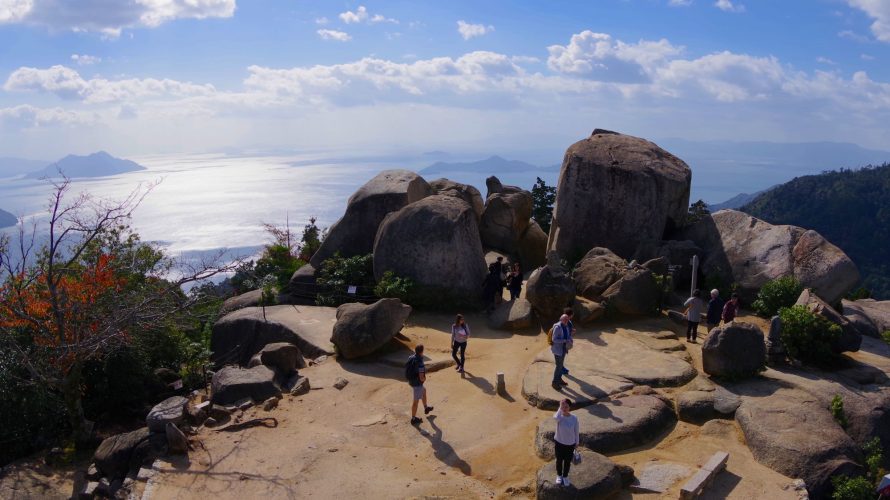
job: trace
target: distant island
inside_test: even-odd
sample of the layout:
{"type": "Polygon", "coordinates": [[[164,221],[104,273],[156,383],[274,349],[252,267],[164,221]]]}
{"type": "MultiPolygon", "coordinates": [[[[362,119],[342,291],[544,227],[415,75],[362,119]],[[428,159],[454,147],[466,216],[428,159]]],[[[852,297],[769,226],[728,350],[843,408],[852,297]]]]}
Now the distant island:
{"type": "Polygon", "coordinates": [[[436,175],[446,175],[455,172],[482,172],[488,175],[496,175],[521,171],[540,170],[542,168],[519,160],[508,160],[496,155],[482,160],[471,162],[460,162],[448,163],[440,161],[433,164],[421,170],[419,173],[429,176],[436,175]]]}
{"type": "Polygon", "coordinates": [[[143,166],[129,160],[116,158],[104,151],[100,151],[87,156],[69,155],[39,170],[27,174],[27,178],[57,177],[61,171],[68,178],[100,177],[120,174],[130,172],[145,170],[143,166]]]}
{"type": "Polygon", "coordinates": [[[17,224],[18,220],[14,215],[1,209],[0,210],[0,228],[3,228],[13,226],[17,224]]]}

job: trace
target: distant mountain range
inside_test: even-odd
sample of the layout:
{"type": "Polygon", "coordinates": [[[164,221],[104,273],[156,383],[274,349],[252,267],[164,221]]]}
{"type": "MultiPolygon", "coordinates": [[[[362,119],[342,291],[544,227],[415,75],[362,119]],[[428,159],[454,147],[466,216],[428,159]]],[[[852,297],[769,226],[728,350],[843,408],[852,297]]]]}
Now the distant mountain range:
{"type": "Polygon", "coordinates": [[[774,186],[765,190],[764,190],[749,194],[747,193],[741,193],[723,202],[714,204],[709,204],[708,207],[711,212],[714,212],[725,209],[738,209],[748,203],[749,203],[755,199],[760,195],[776,187],[774,186]]]}
{"type": "Polygon", "coordinates": [[[522,161],[514,160],[508,160],[496,155],[482,160],[470,162],[460,162],[450,163],[439,161],[421,170],[419,173],[425,177],[433,178],[435,176],[447,175],[457,172],[464,172],[485,173],[489,175],[508,174],[525,171],[542,170],[542,168],[522,161]]]}
{"type": "Polygon", "coordinates": [[[0,210],[0,228],[10,227],[16,225],[18,221],[16,217],[12,214],[1,209],[0,210]]]}
{"type": "Polygon", "coordinates": [[[30,172],[27,176],[29,178],[58,177],[60,172],[69,178],[100,177],[114,175],[146,169],[133,161],[116,158],[103,151],[86,156],[69,155],[56,162],[46,166],[39,170],[30,172]]]}
{"type": "Polygon", "coordinates": [[[740,210],[774,224],[790,224],[817,231],[848,254],[859,268],[863,281],[863,286],[871,291],[875,298],[890,299],[890,162],[878,167],[854,170],[845,169],[814,175],[798,177],[763,193],[741,208],[740,210]]]}
{"type": "Polygon", "coordinates": [[[0,157],[0,178],[5,177],[11,177],[29,173],[45,167],[50,162],[41,160],[34,160],[10,157],[0,157]]]}

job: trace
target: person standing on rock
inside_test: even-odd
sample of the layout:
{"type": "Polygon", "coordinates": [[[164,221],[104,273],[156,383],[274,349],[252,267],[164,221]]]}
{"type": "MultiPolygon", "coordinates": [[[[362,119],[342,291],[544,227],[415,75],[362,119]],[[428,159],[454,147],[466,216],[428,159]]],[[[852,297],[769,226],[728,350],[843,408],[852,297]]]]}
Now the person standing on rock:
{"type": "Polygon", "coordinates": [[[563,399],[554,417],[556,421],[556,430],[554,435],[557,477],[556,484],[566,486],[571,486],[568,476],[574,453],[580,441],[580,432],[578,418],[570,413],[571,407],[571,403],[569,399],[563,399]]]}
{"type": "Polygon", "coordinates": [[[565,358],[572,344],[571,333],[571,328],[569,325],[569,317],[566,313],[560,316],[559,322],[555,323],[552,328],[552,340],[551,351],[554,355],[555,365],[554,373],[552,383],[552,387],[557,390],[561,390],[563,386],[568,385],[562,378],[564,371],[564,364],[565,358]]]}
{"type": "Polygon", "coordinates": [[[523,278],[519,263],[514,263],[511,271],[508,276],[508,289],[510,293],[510,300],[512,301],[517,299],[520,295],[522,284],[522,278],[523,278]]]}
{"type": "Polygon", "coordinates": [[[460,373],[464,373],[465,354],[468,338],[470,335],[470,330],[462,314],[457,314],[455,321],[451,328],[452,338],[452,356],[456,363],[456,370],[460,373]],[[460,352],[460,358],[456,355],[460,352]]]}
{"type": "Polygon", "coordinates": [[[433,406],[428,406],[427,395],[424,385],[426,377],[425,365],[423,361],[423,356],[424,346],[419,343],[415,348],[415,354],[409,357],[406,367],[406,376],[412,389],[412,414],[411,425],[419,424],[422,420],[416,416],[418,405],[418,401],[422,400],[424,407],[424,414],[428,414],[433,410],[433,406]]]}
{"type": "Polygon", "coordinates": [[[738,293],[733,293],[730,300],[724,306],[722,314],[722,319],[724,324],[732,322],[735,318],[738,312],[738,293]]]}
{"type": "MultiPolygon", "coordinates": [[[[569,350],[573,344],[573,339],[576,332],[573,322],[573,318],[574,312],[571,307],[564,307],[563,314],[569,317],[567,324],[569,334],[568,341],[569,350]]],[[[569,372],[568,368],[563,367],[562,374],[568,374],[569,372]]]]}
{"type": "Polygon", "coordinates": [[[707,326],[707,333],[708,333],[719,325],[724,304],[719,295],[719,290],[713,289],[710,293],[710,299],[708,303],[706,318],[707,326]]]}
{"type": "Polygon", "coordinates": [[[686,339],[687,343],[691,340],[695,344],[697,337],[697,331],[701,318],[701,314],[704,307],[703,301],[700,297],[701,291],[696,289],[691,297],[685,301],[687,324],[686,339]]]}

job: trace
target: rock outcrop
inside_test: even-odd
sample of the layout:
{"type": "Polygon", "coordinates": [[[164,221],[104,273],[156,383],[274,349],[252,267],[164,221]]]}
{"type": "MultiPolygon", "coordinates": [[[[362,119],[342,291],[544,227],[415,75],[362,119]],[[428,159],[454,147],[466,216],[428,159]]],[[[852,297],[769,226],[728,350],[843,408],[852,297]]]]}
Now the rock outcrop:
{"type": "Polygon", "coordinates": [[[526,283],[526,297],[533,307],[542,325],[548,328],[558,320],[564,308],[571,305],[575,295],[575,285],[555,254],[548,255],[548,264],[533,271],[526,283]]]}
{"type": "Polygon", "coordinates": [[[527,228],[520,238],[518,244],[518,254],[520,263],[523,270],[532,270],[544,265],[546,262],[546,257],[547,235],[534,220],[530,220],[527,228]]]}
{"type": "Polygon", "coordinates": [[[764,368],[766,360],[766,347],[763,333],[760,328],[753,324],[742,322],[731,322],[714,328],[709,334],[702,345],[702,361],[704,371],[710,375],[735,379],[753,376],[764,368]]]}
{"type": "MultiPolygon", "coordinates": [[[[884,301],[877,301],[873,299],[862,299],[854,301],[843,300],[842,305],[844,314],[848,316],[854,315],[861,316],[868,319],[874,326],[878,335],[890,330],[890,300],[884,301]]],[[[864,330],[862,333],[867,334],[864,330]]]]}
{"type": "Polygon", "coordinates": [[[642,267],[638,267],[629,270],[616,282],[607,288],[602,294],[603,301],[611,308],[620,313],[628,315],[651,315],[656,313],[660,295],[657,283],[651,271],[642,267]]]}
{"type": "Polygon", "coordinates": [[[262,364],[276,371],[282,378],[290,375],[296,371],[307,366],[306,362],[299,349],[296,345],[284,342],[280,342],[266,345],[261,351],[253,357],[250,365],[262,364]],[[254,364],[253,359],[258,361],[254,364]]]}
{"type": "Polygon", "coordinates": [[[590,137],[574,144],[566,151],[559,178],[557,195],[547,250],[555,250],[564,258],[574,261],[594,247],[605,247],[626,258],[634,256],[640,241],[661,240],[665,234],[682,225],[687,213],[690,189],[691,171],[683,161],[649,141],[639,138],[598,129],[590,137]]]}
{"type": "Polygon", "coordinates": [[[696,243],[706,254],[701,264],[702,273],[724,281],[737,283],[743,300],[753,300],[758,290],[767,282],[782,276],[794,276],[806,287],[814,289],[818,295],[830,303],[835,303],[859,281],[859,273],[855,265],[845,253],[814,231],[788,225],[773,225],[735,210],[721,210],[683,230],[681,236],[696,243]]]}
{"type": "Polygon", "coordinates": [[[186,415],[186,408],[188,401],[185,397],[179,396],[174,396],[164,400],[153,407],[149,412],[146,418],[146,423],[150,432],[156,433],[165,432],[167,422],[179,425],[184,421],[186,415]]]}
{"type": "Polygon", "coordinates": [[[555,483],[556,472],[555,461],[548,462],[538,470],[536,477],[536,499],[541,500],[585,499],[594,500],[610,498],[617,493],[633,474],[633,470],[626,470],[603,455],[585,450],[581,452],[581,463],[572,466],[569,475],[571,483],[568,487],[555,483]]]}
{"type": "Polygon", "coordinates": [[[336,347],[339,355],[347,359],[353,359],[371,354],[391,340],[402,328],[411,311],[411,307],[402,303],[398,298],[384,298],[370,305],[358,303],[350,303],[339,306],[337,310],[337,321],[334,326],[331,341],[336,347]]]}
{"type": "Polygon", "coordinates": [[[527,329],[532,327],[534,318],[531,303],[525,299],[520,298],[510,301],[506,301],[496,307],[492,313],[488,316],[488,324],[490,328],[501,330],[518,330],[527,329]]]}
{"type": "Polygon", "coordinates": [[[106,477],[112,479],[123,478],[130,469],[134,452],[136,448],[148,440],[150,433],[147,427],[130,432],[119,434],[104,439],[94,454],[93,460],[99,472],[106,477]]]}
{"type": "Polygon", "coordinates": [[[435,194],[455,197],[463,200],[469,204],[472,208],[477,217],[477,222],[481,219],[484,208],[484,202],[478,189],[471,185],[459,183],[445,178],[440,178],[429,183],[434,193],[435,194]]]}
{"type": "Polygon", "coordinates": [[[498,249],[512,254],[517,252],[519,239],[528,227],[532,211],[532,196],[527,190],[514,193],[497,193],[490,195],[486,201],[480,224],[480,233],[483,245],[486,247],[498,249]]]}
{"type": "Polygon", "coordinates": [[[338,252],[342,257],[371,254],[379,226],[387,215],[432,194],[432,189],[426,181],[415,173],[407,170],[387,170],[380,173],[357,190],[349,199],[344,216],[331,226],[318,251],[312,256],[310,263],[315,269],[319,269],[322,262],[338,252]]]}
{"type": "Polygon", "coordinates": [[[841,337],[832,345],[833,350],[838,353],[845,352],[854,352],[859,350],[862,340],[862,335],[853,323],[835,310],[827,303],[818,296],[810,289],[805,289],[798,298],[796,305],[803,305],[811,312],[841,327],[842,333],[841,337]]]}
{"type": "Polygon", "coordinates": [[[262,364],[249,369],[244,369],[233,366],[227,366],[217,371],[213,376],[211,382],[211,401],[216,404],[230,405],[247,398],[259,403],[273,396],[280,396],[281,392],[275,381],[276,373],[262,364]]]}
{"type": "Polygon", "coordinates": [[[607,248],[596,247],[590,250],[578,263],[572,272],[572,277],[575,283],[577,294],[592,301],[601,301],[603,293],[623,276],[627,270],[627,262],[607,248]]]}
{"type": "Polygon", "coordinates": [[[380,280],[386,271],[392,271],[398,276],[412,279],[414,284],[412,295],[418,304],[432,306],[476,305],[481,297],[481,286],[487,273],[475,215],[470,205],[452,196],[434,195],[411,204],[388,216],[380,226],[374,246],[374,271],[376,279],[380,280]]]}

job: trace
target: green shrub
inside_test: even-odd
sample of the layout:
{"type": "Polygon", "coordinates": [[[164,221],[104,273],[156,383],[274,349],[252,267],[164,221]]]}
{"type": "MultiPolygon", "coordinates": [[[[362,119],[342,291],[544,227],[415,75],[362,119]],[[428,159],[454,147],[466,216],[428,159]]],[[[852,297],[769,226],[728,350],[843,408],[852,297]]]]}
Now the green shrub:
{"type": "Polygon", "coordinates": [[[867,471],[867,476],[877,483],[884,476],[885,472],[882,467],[883,459],[883,450],[880,438],[874,437],[863,446],[863,451],[865,455],[865,460],[867,471]]]}
{"type": "Polygon", "coordinates": [[[792,276],[784,276],[768,282],[759,290],[756,300],[752,304],[752,308],[756,313],[762,317],[769,318],[777,314],[780,309],[784,307],[790,307],[796,302],[803,290],[803,287],[797,279],[792,276]]]}
{"type": "Polygon", "coordinates": [[[366,300],[373,300],[375,284],[373,270],[373,254],[345,258],[337,254],[322,263],[318,273],[317,282],[319,289],[316,299],[317,305],[337,306],[344,303],[366,300]],[[348,286],[357,286],[356,294],[348,294],[348,286]]]}
{"type": "Polygon", "coordinates": [[[832,495],[832,500],[873,500],[876,498],[873,484],[864,477],[850,477],[842,475],[832,476],[832,483],[834,487],[834,491],[832,495]]]}
{"type": "Polygon", "coordinates": [[[413,281],[409,278],[396,276],[392,271],[386,271],[376,285],[374,291],[376,296],[382,298],[398,298],[404,303],[410,303],[409,299],[411,290],[413,286],[413,281]]]}
{"type": "Polygon", "coordinates": [[[890,344],[890,330],[886,331],[881,334],[882,339],[887,343],[890,344]]]}
{"type": "Polygon", "coordinates": [[[843,401],[840,395],[835,395],[830,404],[830,411],[834,419],[842,428],[846,429],[848,423],[847,419],[845,415],[843,401]]]}
{"type": "Polygon", "coordinates": [[[796,305],[791,307],[782,308],[779,312],[782,324],[781,339],[788,352],[789,356],[802,362],[822,366],[829,366],[835,363],[836,355],[832,349],[832,345],[840,338],[842,332],[839,326],[809,311],[805,306],[796,305]]]}
{"type": "Polygon", "coordinates": [[[254,274],[260,278],[270,275],[274,277],[277,285],[279,289],[284,288],[289,282],[295,271],[306,263],[293,255],[291,250],[286,246],[278,244],[274,244],[266,247],[262,255],[257,261],[254,270],[254,274]]]}

